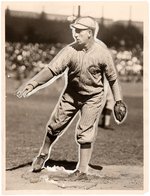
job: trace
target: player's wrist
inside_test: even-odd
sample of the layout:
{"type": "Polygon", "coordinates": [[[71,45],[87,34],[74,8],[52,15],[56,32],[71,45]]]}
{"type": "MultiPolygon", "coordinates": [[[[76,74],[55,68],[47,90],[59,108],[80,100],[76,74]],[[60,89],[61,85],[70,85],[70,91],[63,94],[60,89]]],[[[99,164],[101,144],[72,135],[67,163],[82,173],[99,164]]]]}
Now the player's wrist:
{"type": "Polygon", "coordinates": [[[122,103],[122,100],[118,100],[117,99],[116,104],[118,104],[122,103]]]}

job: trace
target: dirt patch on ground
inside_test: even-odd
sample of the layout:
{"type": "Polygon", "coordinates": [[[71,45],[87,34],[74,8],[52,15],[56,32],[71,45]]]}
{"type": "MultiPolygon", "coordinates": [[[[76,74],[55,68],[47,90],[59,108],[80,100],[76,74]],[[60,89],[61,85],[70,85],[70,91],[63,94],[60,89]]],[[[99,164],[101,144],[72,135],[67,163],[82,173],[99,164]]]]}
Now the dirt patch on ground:
{"type": "Polygon", "coordinates": [[[31,173],[31,167],[25,167],[18,169],[10,171],[6,171],[6,191],[27,191],[32,190],[39,191],[50,190],[48,191],[57,190],[59,191],[64,190],[111,190],[112,193],[115,190],[119,190],[126,191],[128,190],[139,191],[139,192],[143,190],[143,166],[118,166],[113,165],[109,166],[104,166],[102,170],[96,170],[92,168],[89,168],[88,180],[82,181],[68,181],[67,178],[68,174],[72,172],[71,170],[66,170],[62,167],[55,166],[53,167],[49,167],[43,170],[39,173],[31,173]]]}

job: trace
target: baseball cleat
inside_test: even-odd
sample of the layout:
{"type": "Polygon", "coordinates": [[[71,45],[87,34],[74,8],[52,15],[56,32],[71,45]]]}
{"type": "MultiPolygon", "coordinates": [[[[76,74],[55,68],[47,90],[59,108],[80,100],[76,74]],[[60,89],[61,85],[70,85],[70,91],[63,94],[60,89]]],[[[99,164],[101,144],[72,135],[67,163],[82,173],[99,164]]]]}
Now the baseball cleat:
{"type": "Polygon", "coordinates": [[[40,172],[42,170],[45,160],[46,162],[47,156],[48,155],[40,155],[36,157],[32,164],[32,172],[40,172]]]}
{"type": "Polygon", "coordinates": [[[76,171],[68,176],[68,180],[72,181],[83,180],[88,180],[87,174],[79,171],[80,170],[76,170],[76,171]]]}

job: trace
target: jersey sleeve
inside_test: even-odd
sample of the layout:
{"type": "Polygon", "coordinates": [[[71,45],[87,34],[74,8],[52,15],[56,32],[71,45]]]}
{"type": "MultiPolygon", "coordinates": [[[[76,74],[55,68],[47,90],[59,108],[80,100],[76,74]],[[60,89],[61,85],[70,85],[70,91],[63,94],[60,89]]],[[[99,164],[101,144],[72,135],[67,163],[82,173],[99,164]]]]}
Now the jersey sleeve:
{"type": "Polygon", "coordinates": [[[112,81],[117,79],[118,76],[117,71],[114,65],[113,59],[109,51],[107,49],[107,52],[105,54],[105,64],[104,62],[105,66],[105,70],[106,78],[109,80],[107,81],[112,81]]]}
{"type": "Polygon", "coordinates": [[[114,64],[112,56],[109,50],[107,50],[107,55],[105,55],[106,59],[105,60],[105,73],[106,77],[109,82],[110,86],[111,87],[114,98],[115,101],[122,100],[122,96],[120,84],[118,82],[118,78],[117,80],[118,76],[117,71],[114,64]]]}
{"type": "Polygon", "coordinates": [[[53,74],[57,76],[58,75],[64,72],[70,62],[72,54],[72,48],[69,46],[67,46],[61,50],[52,60],[49,64],[48,67],[52,72],[53,74]]]}

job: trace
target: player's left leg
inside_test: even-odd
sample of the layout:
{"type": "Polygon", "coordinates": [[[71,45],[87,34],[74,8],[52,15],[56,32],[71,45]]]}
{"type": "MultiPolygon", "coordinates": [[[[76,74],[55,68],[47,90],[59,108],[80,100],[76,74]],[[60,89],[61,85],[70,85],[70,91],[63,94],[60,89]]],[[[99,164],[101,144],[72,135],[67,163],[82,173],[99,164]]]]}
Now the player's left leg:
{"type": "Polygon", "coordinates": [[[71,173],[70,179],[73,180],[87,179],[88,167],[91,157],[93,148],[93,144],[96,137],[97,131],[98,117],[102,109],[101,106],[102,106],[102,102],[101,97],[97,95],[87,101],[86,102],[82,107],[81,110],[81,116],[78,123],[76,130],[77,137],[77,141],[79,145],[79,160],[77,165],[76,170],[72,175],[71,173]]]}

